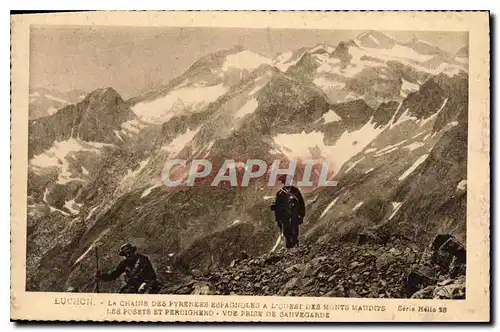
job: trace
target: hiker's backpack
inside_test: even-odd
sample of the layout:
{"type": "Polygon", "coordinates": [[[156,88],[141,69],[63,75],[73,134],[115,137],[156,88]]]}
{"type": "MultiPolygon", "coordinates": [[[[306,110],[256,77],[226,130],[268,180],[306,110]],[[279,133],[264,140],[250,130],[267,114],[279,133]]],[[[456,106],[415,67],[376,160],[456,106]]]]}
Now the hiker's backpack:
{"type": "Polygon", "coordinates": [[[281,194],[282,196],[280,210],[282,211],[283,215],[287,217],[298,218],[300,215],[301,208],[300,207],[300,202],[298,198],[298,197],[291,193],[291,191],[286,189],[282,189],[283,192],[281,194]]]}

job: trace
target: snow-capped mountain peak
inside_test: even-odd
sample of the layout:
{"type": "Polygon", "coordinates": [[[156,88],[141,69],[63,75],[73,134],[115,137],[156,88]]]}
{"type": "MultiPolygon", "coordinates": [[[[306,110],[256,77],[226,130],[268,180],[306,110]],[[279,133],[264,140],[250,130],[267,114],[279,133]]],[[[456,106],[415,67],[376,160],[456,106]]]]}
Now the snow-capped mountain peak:
{"type": "Polygon", "coordinates": [[[290,67],[295,65],[301,59],[304,54],[309,52],[309,50],[303,48],[298,50],[294,51],[291,50],[280,54],[276,57],[273,60],[273,65],[281,71],[286,72],[290,67]]]}
{"type": "Polygon", "coordinates": [[[396,44],[395,40],[378,31],[368,31],[358,36],[356,40],[360,46],[364,47],[384,49],[388,49],[392,48],[396,44]]]}
{"type": "Polygon", "coordinates": [[[223,63],[222,68],[225,72],[232,69],[247,70],[251,71],[257,68],[263,64],[270,64],[272,63],[271,59],[265,57],[247,50],[244,50],[237,53],[230,54],[226,56],[224,64],[223,63]]]}
{"type": "Polygon", "coordinates": [[[418,38],[417,37],[413,37],[410,41],[404,44],[403,45],[408,47],[412,49],[416,52],[420,54],[427,55],[445,55],[446,52],[445,52],[436,46],[429,42],[418,38]]]}
{"type": "Polygon", "coordinates": [[[130,102],[133,112],[144,121],[152,123],[164,123],[175,116],[186,115],[203,112],[208,106],[226,93],[233,87],[237,86],[249,78],[249,75],[262,66],[269,66],[273,65],[273,60],[256,53],[243,49],[240,45],[231,49],[220,51],[212,54],[208,54],[196,62],[182,75],[172,81],[166,86],[154,92],[131,100],[130,102]]]}
{"type": "Polygon", "coordinates": [[[320,53],[318,54],[325,53],[330,53],[334,52],[335,48],[334,46],[326,44],[319,44],[307,51],[310,53],[320,53]]]}

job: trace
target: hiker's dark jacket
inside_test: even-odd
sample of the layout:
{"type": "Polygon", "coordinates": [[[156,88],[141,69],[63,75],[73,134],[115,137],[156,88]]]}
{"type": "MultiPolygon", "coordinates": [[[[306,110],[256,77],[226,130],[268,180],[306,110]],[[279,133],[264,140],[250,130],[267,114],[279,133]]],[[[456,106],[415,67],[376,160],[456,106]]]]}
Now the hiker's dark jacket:
{"type": "Polygon", "coordinates": [[[280,189],[276,195],[274,206],[275,217],[278,222],[287,218],[291,218],[300,224],[305,216],[305,203],[302,195],[300,191],[297,187],[293,186],[285,186],[280,189]],[[291,194],[296,197],[299,203],[298,210],[298,215],[292,216],[287,216],[285,206],[288,201],[288,195],[291,194]]]}
{"type": "Polygon", "coordinates": [[[153,266],[148,257],[142,254],[137,253],[135,258],[129,258],[122,260],[114,270],[107,273],[101,274],[100,279],[104,281],[109,281],[117,279],[121,275],[125,272],[125,282],[130,285],[139,286],[144,282],[156,280],[156,274],[153,266]]]}

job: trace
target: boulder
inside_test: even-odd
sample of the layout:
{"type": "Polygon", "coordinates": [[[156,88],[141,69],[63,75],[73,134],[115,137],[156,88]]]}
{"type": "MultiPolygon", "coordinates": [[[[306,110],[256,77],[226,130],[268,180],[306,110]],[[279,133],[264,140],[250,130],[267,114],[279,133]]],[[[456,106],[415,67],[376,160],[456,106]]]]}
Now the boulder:
{"type": "Polygon", "coordinates": [[[466,290],[466,286],[465,277],[460,278],[452,281],[440,286],[435,287],[433,294],[433,299],[465,299],[466,290]]]}
{"type": "Polygon", "coordinates": [[[411,296],[411,299],[431,299],[433,298],[433,294],[436,287],[437,286],[428,286],[416,292],[411,296]]]}
{"type": "Polygon", "coordinates": [[[191,293],[193,295],[212,295],[213,293],[209,286],[210,285],[199,283],[194,285],[193,290],[191,293]]]}
{"type": "Polygon", "coordinates": [[[416,294],[421,298],[423,290],[426,289],[425,294],[426,298],[459,298],[465,293],[465,282],[463,291],[455,291],[453,287],[448,285],[453,283],[449,281],[461,276],[465,276],[466,264],[466,252],[464,246],[455,238],[451,235],[447,234],[438,234],[425,250],[420,260],[418,267],[408,274],[405,285],[407,296],[412,296],[416,294]],[[429,293],[430,286],[434,286],[435,293],[430,297],[429,293]]]}
{"type": "Polygon", "coordinates": [[[278,256],[280,255],[270,254],[272,255],[268,255],[264,261],[264,263],[268,265],[275,264],[280,261],[282,257],[278,256]]]}
{"type": "Polygon", "coordinates": [[[388,252],[381,254],[376,260],[376,265],[378,270],[382,270],[387,268],[396,261],[396,257],[391,253],[389,252],[388,252]]]}
{"type": "Polygon", "coordinates": [[[289,267],[284,270],[285,273],[290,274],[294,272],[297,272],[303,270],[305,266],[305,264],[304,264],[298,263],[300,264],[296,264],[289,267]]]}

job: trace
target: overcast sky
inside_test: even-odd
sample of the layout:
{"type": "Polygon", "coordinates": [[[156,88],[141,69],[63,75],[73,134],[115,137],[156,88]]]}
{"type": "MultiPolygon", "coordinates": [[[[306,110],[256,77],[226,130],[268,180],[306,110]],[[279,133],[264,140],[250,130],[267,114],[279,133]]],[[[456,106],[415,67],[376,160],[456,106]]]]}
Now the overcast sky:
{"type": "MultiPolygon", "coordinates": [[[[206,54],[240,45],[254,52],[271,57],[279,53],[304,47],[311,47],[321,43],[335,45],[340,41],[354,38],[365,31],[340,30],[254,29],[196,28],[119,27],[32,27],[30,43],[30,87],[45,87],[64,91],[79,89],[89,92],[98,88],[111,86],[119,92],[124,99],[139,95],[163,84],[180,75],[195,61],[206,54]]],[[[414,37],[427,41],[446,51],[453,53],[468,43],[468,33],[458,32],[383,32],[404,43],[414,37]]]]}

